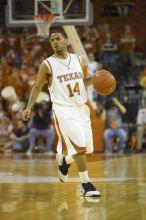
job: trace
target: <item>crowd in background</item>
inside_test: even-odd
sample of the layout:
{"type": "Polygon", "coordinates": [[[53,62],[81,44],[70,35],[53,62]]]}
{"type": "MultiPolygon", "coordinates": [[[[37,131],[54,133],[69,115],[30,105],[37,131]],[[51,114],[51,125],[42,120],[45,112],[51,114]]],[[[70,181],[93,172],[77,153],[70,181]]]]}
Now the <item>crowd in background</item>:
{"type": "MultiPolygon", "coordinates": [[[[20,29],[9,29],[6,31],[0,29],[0,88],[1,92],[5,87],[10,87],[14,88],[16,95],[16,99],[21,103],[21,107],[18,112],[17,106],[13,105],[17,102],[10,97],[6,99],[1,94],[0,99],[0,150],[3,152],[9,149],[16,151],[25,151],[29,152],[29,148],[36,148],[38,144],[37,136],[41,136],[49,139],[42,140],[41,144],[44,143],[44,148],[40,148],[42,152],[48,152],[51,156],[52,152],[52,146],[54,135],[54,128],[52,125],[52,120],[51,109],[47,110],[49,115],[46,117],[48,122],[43,128],[37,127],[42,119],[42,108],[35,106],[32,116],[30,120],[32,123],[27,124],[22,121],[20,112],[25,105],[29,95],[32,85],[34,84],[39,66],[44,59],[51,55],[52,51],[49,45],[48,39],[44,39],[34,35],[34,30],[31,28],[22,28],[20,29]]],[[[123,25],[123,30],[121,30],[121,34],[118,39],[115,37],[109,24],[104,24],[97,27],[87,27],[77,28],[79,35],[90,60],[89,71],[89,75],[102,68],[104,68],[112,72],[115,76],[118,82],[118,84],[123,77],[126,79],[134,73],[136,60],[135,59],[136,36],[129,25],[123,25]]],[[[96,102],[103,104],[102,97],[98,96],[96,102]]],[[[142,71],[145,78],[145,68],[144,65],[142,71]]],[[[145,82],[141,81],[141,85],[145,88],[145,82]]],[[[47,92],[47,86],[42,89],[47,92]]],[[[51,102],[47,102],[49,107],[51,102]]],[[[140,77],[141,72],[139,72],[140,77]]]]}

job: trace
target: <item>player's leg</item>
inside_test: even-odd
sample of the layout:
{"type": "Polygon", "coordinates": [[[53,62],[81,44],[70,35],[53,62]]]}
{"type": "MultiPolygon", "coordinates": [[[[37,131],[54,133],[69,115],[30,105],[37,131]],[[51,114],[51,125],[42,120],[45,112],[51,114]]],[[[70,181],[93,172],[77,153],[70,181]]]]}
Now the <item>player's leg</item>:
{"type": "Polygon", "coordinates": [[[76,163],[76,164],[78,168],[80,179],[82,184],[81,195],[87,197],[98,197],[100,196],[100,192],[96,190],[96,188],[91,182],[88,174],[87,163],[87,155],[92,155],[93,151],[94,151],[93,142],[93,138],[91,125],[90,118],[88,119],[90,120],[86,120],[84,124],[84,131],[85,141],[86,149],[86,153],[85,153],[78,155],[74,155],[73,158],[75,159],[76,163]]]}
{"type": "Polygon", "coordinates": [[[100,197],[100,192],[96,190],[96,187],[92,184],[88,175],[87,164],[86,158],[86,154],[84,153],[80,153],[82,154],[77,154],[73,156],[75,160],[78,170],[81,182],[82,183],[81,196],[90,197],[100,197]]]}
{"type": "Polygon", "coordinates": [[[70,166],[75,160],[74,155],[79,155],[86,152],[85,141],[84,135],[82,131],[83,130],[80,124],[80,123],[77,122],[73,120],[68,120],[68,122],[66,122],[66,127],[67,133],[60,125],[61,130],[60,131],[59,139],[60,139],[57,147],[57,151],[58,153],[56,157],[59,165],[59,169],[58,174],[59,174],[59,178],[62,182],[66,182],[67,181],[68,173],[68,169],[70,166]],[[66,147],[66,151],[67,150],[65,155],[63,155],[64,150],[66,147]],[[74,129],[75,128],[77,129],[74,129]]]}
{"type": "Polygon", "coordinates": [[[72,113],[71,110],[73,109],[67,109],[67,113],[62,115],[61,111],[57,118],[57,110],[54,115],[56,128],[59,138],[59,143],[57,149],[58,155],[57,153],[57,158],[59,165],[59,177],[62,182],[66,181],[67,179],[68,173],[68,169],[71,163],[75,160],[79,173],[82,185],[82,195],[87,196],[100,196],[100,194],[96,189],[91,183],[89,178],[88,175],[86,157],[85,151],[89,153],[93,152],[93,146],[91,126],[90,119],[89,110],[85,108],[85,109],[81,108],[81,113],[75,109],[72,113]],[[67,148],[67,156],[62,155],[64,142],[63,144],[64,141],[67,148]],[[90,145],[87,150],[86,148],[86,144],[90,145]],[[71,116],[75,114],[75,118],[71,116]],[[69,117],[66,116],[70,113],[69,117]],[[88,139],[90,140],[88,144],[88,139]]]}
{"type": "MultiPolygon", "coordinates": [[[[92,197],[98,197],[101,195],[100,194],[96,189],[94,185],[92,184],[88,175],[86,153],[89,154],[93,153],[93,142],[91,125],[90,120],[87,120],[84,124],[84,126],[83,127],[81,122],[79,123],[72,121],[73,128],[76,127],[76,129],[70,133],[68,133],[70,138],[70,139],[71,143],[73,147],[76,151],[76,153],[71,154],[71,151],[69,152],[70,154],[71,155],[63,156],[63,164],[64,170],[68,171],[68,170],[66,166],[71,164],[74,160],[77,166],[80,178],[82,185],[81,195],[83,196],[92,197]],[[71,140],[75,140],[73,141],[71,141],[71,140]],[[83,147],[86,146],[88,147],[83,147]],[[75,122],[75,126],[74,124],[75,122]]],[[[71,147],[70,145],[70,147],[69,150],[71,147]]]]}
{"type": "MultiPolygon", "coordinates": [[[[55,126],[58,137],[59,141],[58,139],[57,150],[56,159],[58,163],[58,175],[61,182],[66,182],[68,178],[68,170],[70,166],[71,163],[75,161],[74,160],[72,157],[72,154],[65,157],[64,153],[64,149],[66,149],[67,151],[68,139],[68,138],[66,137],[65,127],[63,123],[63,120],[58,120],[58,119],[54,112],[53,117],[54,115],[55,126]]],[[[68,150],[67,152],[68,155],[68,150]]]]}
{"type": "Polygon", "coordinates": [[[56,156],[56,157],[58,164],[58,176],[61,182],[66,182],[68,178],[68,170],[71,164],[67,164],[66,157],[66,156],[61,153],[57,153],[56,156]]]}
{"type": "Polygon", "coordinates": [[[69,169],[71,163],[75,161],[73,157],[73,155],[77,154],[78,153],[85,152],[86,150],[84,137],[83,130],[82,126],[80,122],[80,113],[72,108],[68,108],[65,112],[64,107],[61,112],[56,110],[53,115],[54,115],[55,123],[56,130],[59,138],[59,142],[58,142],[56,159],[57,159],[59,166],[58,174],[61,181],[64,182],[67,180],[68,174],[68,167],[69,169]],[[74,118],[71,116],[75,114],[74,118]],[[64,114],[61,113],[64,112],[64,114]],[[66,157],[64,155],[65,153],[66,157]]]}

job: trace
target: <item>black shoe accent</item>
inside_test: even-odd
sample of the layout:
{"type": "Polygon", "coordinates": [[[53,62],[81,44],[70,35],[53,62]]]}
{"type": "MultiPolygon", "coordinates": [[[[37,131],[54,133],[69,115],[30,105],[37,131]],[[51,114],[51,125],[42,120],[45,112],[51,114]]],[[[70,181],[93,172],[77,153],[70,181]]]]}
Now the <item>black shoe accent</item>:
{"type": "MultiPolygon", "coordinates": [[[[85,191],[84,194],[84,196],[87,192],[92,191],[96,191],[96,187],[90,182],[86,183],[82,183],[82,186],[85,191]]],[[[97,198],[97,195],[96,196],[97,198]]],[[[94,197],[94,196],[93,195],[93,197],[94,197]]]]}
{"type": "Polygon", "coordinates": [[[70,166],[70,164],[67,164],[65,158],[65,156],[63,156],[63,158],[62,165],[59,166],[59,170],[63,175],[67,175],[68,173],[68,169],[70,166]]]}

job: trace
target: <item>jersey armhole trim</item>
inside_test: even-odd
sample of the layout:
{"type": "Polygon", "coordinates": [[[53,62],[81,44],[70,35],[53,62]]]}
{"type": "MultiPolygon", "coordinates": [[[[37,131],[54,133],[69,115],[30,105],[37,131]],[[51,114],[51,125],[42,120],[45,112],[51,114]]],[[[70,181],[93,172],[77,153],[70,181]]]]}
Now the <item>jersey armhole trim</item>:
{"type": "Polygon", "coordinates": [[[81,61],[78,55],[76,55],[80,65],[82,69],[84,75],[83,65],[82,67],[81,61]]]}
{"type": "Polygon", "coordinates": [[[52,67],[50,63],[46,58],[46,61],[48,65],[46,65],[50,68],[48,68],[51,72],[52,75],[53,73],[52,67]]]}

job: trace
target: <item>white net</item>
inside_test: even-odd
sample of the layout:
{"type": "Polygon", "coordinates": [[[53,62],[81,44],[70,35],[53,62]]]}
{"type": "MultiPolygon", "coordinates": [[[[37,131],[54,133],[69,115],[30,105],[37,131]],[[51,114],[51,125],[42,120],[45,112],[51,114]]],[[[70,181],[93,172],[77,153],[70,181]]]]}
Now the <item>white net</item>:
{"type": "Polygon", "coordinates": [[[36,22],[37,34],[39,36],[44,38],[49,36],[49,32],[51,24],[54,22],[56,16],[52,14],[37,14],[39,15],[34,15],[34,18],[36,22]]]}

